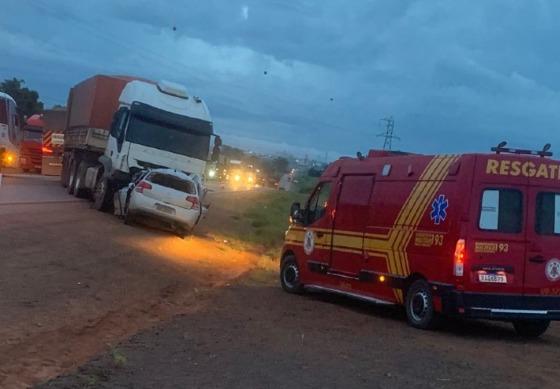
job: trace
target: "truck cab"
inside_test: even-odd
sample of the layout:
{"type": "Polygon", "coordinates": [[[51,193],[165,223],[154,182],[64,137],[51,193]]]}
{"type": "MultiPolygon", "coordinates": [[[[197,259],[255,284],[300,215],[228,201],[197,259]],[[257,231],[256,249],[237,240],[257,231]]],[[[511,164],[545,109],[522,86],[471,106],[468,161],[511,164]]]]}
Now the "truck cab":
{"type": "Polygon", "coordinates": [[[41,173],[42,163],[43,131],[45,126],[42,115],[36,114],[29,117],[26,122],[22,132],[22,138],[20,148],[20,166],[24,172],[26,172],[34,170],[41,173]]]}
{"type": "Polygon", "coordinates": [[[136,80],[128,83],[124,88],[119,99],[119,109],[116,113],[110,130],[105,156],[111,160],[111,166],[120,172],[126,173],[151,167],[166,167],[200,175],[204,173],[210,145],[210,137],[213,133],[210,115],[205,103],[197,97],[189,97],[185,88],[180,85],[164,81],[156,84],[136,80]]]}

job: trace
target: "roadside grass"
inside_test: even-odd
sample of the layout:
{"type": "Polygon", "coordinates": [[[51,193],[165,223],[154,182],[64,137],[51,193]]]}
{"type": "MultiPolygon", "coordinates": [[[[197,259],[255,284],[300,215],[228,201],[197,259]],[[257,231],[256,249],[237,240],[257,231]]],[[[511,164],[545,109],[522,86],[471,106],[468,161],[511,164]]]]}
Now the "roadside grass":
{"type": "Polygon", "coordinates": [[[271,259],[278,259],[280,252],[289,223],[289,212],[292,202],[299,202],[303,205],[316,182],[317,178],[305,177],[303,179],[299,178],[291,191],[282,191],[268,190],[249,192],[219,193],[214,196],[210,210],[213,215],[207,218],[199,230],[201,235],[209,236],[239,250],[248,250],[255,251],[271,259]]]}
{"type": "Polygon", "coordinates": [[[240,238],[244,241],[264,247],[267,255],[276,256],[278,251],[282,245],[285,232],[289,223],[289,210],[292,203],[296,201],[303,201],[305,196],[296,192],[289,192],[276,191],[265,193],[254,202],[244,213],[242,217],[250,226],[251,232],[240,238]]]}

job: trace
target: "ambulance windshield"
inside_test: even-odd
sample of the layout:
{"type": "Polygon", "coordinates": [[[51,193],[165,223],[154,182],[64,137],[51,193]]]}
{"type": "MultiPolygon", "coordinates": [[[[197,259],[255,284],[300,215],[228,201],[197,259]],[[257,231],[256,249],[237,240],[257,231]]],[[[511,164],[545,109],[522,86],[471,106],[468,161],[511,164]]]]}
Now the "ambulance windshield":
{"type": "Polygon", "coordinates": [[[560,235],[560,194],[558,193],[542,192],[537,195],[536,218],[536,223],[535,228],[537,233],[543,235],[560,235]]]}
{"type": "Polygon", "coordinates": [[[328,181],[323,183],[319,184],[317,188],[309,200],[308,204],[307,213],[307,224],[311,224],[317,220],[319,220],[324,214],[328,204],[328,200],[330,195],[330,191],[331,185],[328,181]]]}

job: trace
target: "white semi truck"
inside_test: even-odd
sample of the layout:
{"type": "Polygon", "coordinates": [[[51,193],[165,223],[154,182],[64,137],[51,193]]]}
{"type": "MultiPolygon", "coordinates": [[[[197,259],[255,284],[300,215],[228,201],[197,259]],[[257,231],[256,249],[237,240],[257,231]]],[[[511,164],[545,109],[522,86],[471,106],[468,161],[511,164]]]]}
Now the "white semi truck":
{"type": "Polygon", "coordinates": [[[157,83],[142,79],[125,76],[112,76],[96,75],[71,88],[68,99],[68,110],[64,141],[63,167],[61,181],[70,194],[80,197],[92,196],[95,208],[102,211],[111,208],[114,192],[128,184],[135,173],[145,169],[166,167],[203,177],[209,153],[213,124],[207,107],[202,99],[189,95],[183,86],[168,82],[157,83]]]}

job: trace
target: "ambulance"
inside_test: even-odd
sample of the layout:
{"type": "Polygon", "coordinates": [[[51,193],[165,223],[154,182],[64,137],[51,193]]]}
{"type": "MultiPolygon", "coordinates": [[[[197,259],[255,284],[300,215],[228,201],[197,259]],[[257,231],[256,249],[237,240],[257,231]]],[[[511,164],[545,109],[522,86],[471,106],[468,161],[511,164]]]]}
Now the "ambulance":
{"type": "Polygon", "coordinates": [[[441,317],[452,316],[510,321],[521,336],[536,337],[544,333],[552,320],[560,320],[560,161],[551,159],[550,144],[539,151],[511,149],[503,142],[486,154],[440,155],[433,156],[377,151],[355,158],[341,158],[328,166],[304,206],[294,202],[281,258],[280,277],[282,288],[288,292],[320,291],[340,294],[376,303],[404,305],[409,325],[422,329],[434,328],[441,317]]]}

